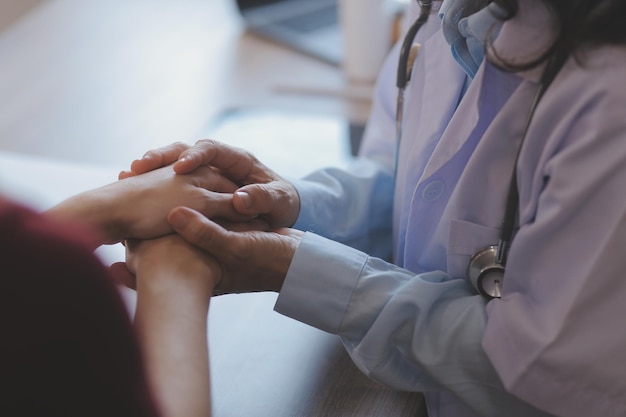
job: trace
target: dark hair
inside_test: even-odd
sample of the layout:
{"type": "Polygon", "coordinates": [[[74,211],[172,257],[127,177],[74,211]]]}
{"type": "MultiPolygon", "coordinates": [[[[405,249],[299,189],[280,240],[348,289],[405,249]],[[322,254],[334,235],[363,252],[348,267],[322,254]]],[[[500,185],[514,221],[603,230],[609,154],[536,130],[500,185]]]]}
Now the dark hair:
{"type": "MultiPolygon", "coordinates": [[[[571,55],[578,55],[582,48],[589,45],[618,44],[626,44],[626,27],[623,23],[626,19],[626,0],[542,0],[555,19],[559,32],[554,42],[546,52],[531,61],[517,65],[504,64],[506,68],[512,70],[525,70],[536,67],[546,61],[553,59],[559,60],[571,55]]],[[[517,14],[520,0],[493,0],[505,11],[504,20],[511,19],[517,14]]]]}

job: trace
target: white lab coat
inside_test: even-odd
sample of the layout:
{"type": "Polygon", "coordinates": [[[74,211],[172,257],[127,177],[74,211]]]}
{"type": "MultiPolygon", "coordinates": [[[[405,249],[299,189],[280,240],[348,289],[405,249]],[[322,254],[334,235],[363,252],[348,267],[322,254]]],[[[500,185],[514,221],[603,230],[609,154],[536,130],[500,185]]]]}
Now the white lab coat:
{"type": "MultiPolygon", "coordinates": [[[[341,336],[356,364],[369,375],[395,388],[427,391],[430,417],[486,415],[527,416],[543,415],[539,409],[562,416],[626,416],[626,333],[622,325],[626,312],[626,282],[621,275],[626,268],[622,253],[626,243],[626,48],[606,47],[588,52],[584,68],[572,59],[566,64],[540,103],[525,142],[516,171],[520,192],[520,227],[510,250],[502,299],[488,302],[472,293],[464,278],[468,259],[482,247],[496,242],[521,133],[538,85],[537,71],[516,75],[506,74],[484,63],[455,112],[464,77],[449,62],[436,28],[431,27],[420,35],[422,43],[408,97],[393,208],[394,239],[394,257],[400,268],[307,232],[296,254],[276,306],[278,311],[341,336]],[[441,62],[437,72],[424,68],[441,62]]],[[[297,184],[304,205],[297,226],[364,248],[378,250],[370,244],[385,235],[388,209],[390,164],[393,159],[393,100],[381,89],[362,150],[371,159],[359,161],[349,173],[326,169],[297,184]]],[[[505,56],[530,56],[550,40],[548,17],[535,0],[525,0],[519,17],[505,24],[495,46],[505,56]]],[[[384,70],[379,86],[387,84],[391,66],[384,70]]]]}

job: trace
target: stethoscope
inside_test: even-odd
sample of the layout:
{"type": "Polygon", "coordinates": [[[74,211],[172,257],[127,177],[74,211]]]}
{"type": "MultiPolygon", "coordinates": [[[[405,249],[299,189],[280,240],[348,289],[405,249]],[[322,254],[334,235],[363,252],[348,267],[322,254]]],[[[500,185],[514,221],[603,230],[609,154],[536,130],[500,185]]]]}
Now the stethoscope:
{"type": "MultiPolygon", "coordinates": [[[[508,252],[516,230],[518,213],[519,195],[517,181],[517,168],[522,146],[527,135],[533,116],[541,98],[565,61],[565,57],[555,57],[549,61],[543,74],[540,86],[534,98],[526,120],[510,181],[506,204],[498,243],[481,249],[471,257],[466,269],[466,278],[478,293],[489,299],[501,297],[506,263],[508,252]]],[[[432,0],[417,1],[420,5],[420,15],[407,32],[401,47],[397,72],[396,85],[398,89],[396,116],[396,173],[397,175],[398,158],[404,114],[404,100],[405,90],[409,83],[413,65],[420,47],[414,40],[417,33],[427,20],[432,8],[432,0]]]]}

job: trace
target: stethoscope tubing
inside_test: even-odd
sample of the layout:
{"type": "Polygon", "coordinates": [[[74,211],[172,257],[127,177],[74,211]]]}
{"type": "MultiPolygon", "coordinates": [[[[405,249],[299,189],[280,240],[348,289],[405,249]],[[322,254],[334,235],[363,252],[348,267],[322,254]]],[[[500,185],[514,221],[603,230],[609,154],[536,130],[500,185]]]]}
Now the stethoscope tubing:
{"type": "MultiPolygon", "coordinates": [[[[503,275],[509,249],[515,233],[519,214],[519,192],[517,182],[517,171],[519,158],[533,118],[539,103],[545,92],[566,61],[567,53],[560,56],[553,56],[547,63],[541,79],[541,83],[534,98],[526,120],[518,148],[510,181],[498,245],[487,248],[495,255],[492,266],[501,268],[503,275]]],[[[404,102],[405,90],[410,80],[414,60],[419,47],[415,42],[416,35],[427,21],[432,9],[432,0],[417,1],[420,5],[420,14],[405,35],[399,54],[396,83],[398,89],[396,115],[396,138],[395,169],[394,178],[397,178],[399,158],[399,153],[404,117],[404,102]]],[[[490,294],[482,288],[476,288],[480,293],[490,298],[499,298],[500,291],[496,296],[490,294]]],[[[484,249],[475,254],[472,260],[482,253],[484,249]]],[[[471,269],[471,261],[467,269],[471,269]]],[[[498,284],[501,286],[501,279],[498,284]]]]}
{"type": "Polygon", "coordinates": [[[397,69],[396,84],[398,90],[397,95],[396,111],[395,130],[396,152],[395,151],[394,179],[397,173],[399,158],[399,147],[402,134],[404,118],[404,102],[405,90],[410,80],[413,63],[416,56],[411,56],[413,51],[417,51],[420,45],[414,46],[414,41],[417,34],[421,28],[427,21],[432,8],[432,0],[424,0],[421,3],[417,0],[420,5],[420,14],[416,20],[409,29],[403,40],[399,55],[399,60],[397,69]]]}

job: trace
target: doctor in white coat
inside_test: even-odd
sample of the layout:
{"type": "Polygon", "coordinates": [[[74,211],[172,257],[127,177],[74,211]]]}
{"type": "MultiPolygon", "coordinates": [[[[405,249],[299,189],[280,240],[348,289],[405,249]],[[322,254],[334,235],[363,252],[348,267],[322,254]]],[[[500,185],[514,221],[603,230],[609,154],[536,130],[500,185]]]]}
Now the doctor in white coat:
{"type": "Polygon", "coordinates": [[[626,18],[626,10],[621,0],[598,2],[572,0],[565,6],[550,0],[500,1],[498,6],[446,0],[433,3],[432,15],[415,40],[421,44],[407,92],[403,132],[397,152],[394,137],[395,101],[394,79],[397,49],[381,73],[373,110],[359,159],[347,170],[325,169],[290,184],[247,153],[210,140],[189,148],[180,144],[154,151],[131,166],[136,174],[181,157],[174,167],[181,174],[203,164],[215,165],[242,187],[232,199],[240,212],[261,215],[274,232],[232,232],[186,208],[173,209],[168,219],[175,231],[221,260],[223,274],[218,293],[266,290],[280,291],[276,311],[340,336],[355,363],[368,375],[394,388],[425,392],[430,416],[626,416],[626,302],[625,257],[626,235],[626,37],[620,23],[626,18]],[[508,252],[501,298],[490,299],[478,294],[465,277],[469,261],[481,249],[498,243],[513,174],[518,190],[515,236],[508,252]],[[545,58],[554,52],[554,44],[569,56],[539,102],[526,132],[525,127],[542,81],[545,58]],[[492,12],[503,13],[513,15],[501,25],[492,12]],[[491,49],[483,61],[480,45],[486,40],[491,49]]]}

